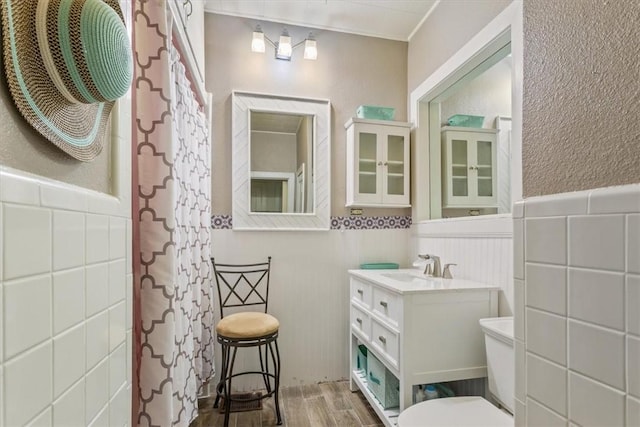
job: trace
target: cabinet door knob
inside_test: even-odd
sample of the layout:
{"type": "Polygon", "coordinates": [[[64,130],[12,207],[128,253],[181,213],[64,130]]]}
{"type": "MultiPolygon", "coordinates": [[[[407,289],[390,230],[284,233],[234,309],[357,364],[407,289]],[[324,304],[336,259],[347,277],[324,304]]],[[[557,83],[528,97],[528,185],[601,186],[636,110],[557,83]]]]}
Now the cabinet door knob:
{"type": "Polygon", "coordinates": [[[379,304],[384,307],[387,308],[388,305],[386,301],[380,301],[379,304]]]}
{"type": "Polygon", "coordinates": [[[388,165],[388,162],[384,162],[383,165],[386,166],[388,165]]]}
{"type": "Polygon", "coordinates": [[[360,318],[356,318],[357,323],[361,323],[360,324],[362,323],[362,319],[360,318]]]}
{"type": "Polygon", "coordinates": [[[380,166],[383,164],[382,161],[379,161],[377,165],[380,166]]]}
{"type": "Polygon", "coordinates": [[[386,338],[383,336],[379,336],[378,339],[384,344],[386,344],[386,338]]]}
{"type": "Polygon", "coordinates": [[[361,295],[363,295],[363,290],[361,289],[357,289],[357,293],[361,295]]]}

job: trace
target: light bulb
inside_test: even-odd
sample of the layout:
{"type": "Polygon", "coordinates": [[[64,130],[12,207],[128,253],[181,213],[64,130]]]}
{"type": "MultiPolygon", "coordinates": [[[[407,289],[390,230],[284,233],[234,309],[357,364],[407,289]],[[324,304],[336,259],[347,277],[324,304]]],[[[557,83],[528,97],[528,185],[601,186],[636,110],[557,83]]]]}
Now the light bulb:
{"type": "Polygon", "coordinates": [[[312,60],[316,60],[317,58],[317,48],[316,41],[312,39],[307,39],[305,42],[304,59],[312,60]]]}
{"type": "Polygon", "coordinates": [[[263,53],[265,52],[265,47],[264,34],[261,29],[259,25],[258,25],[253,33],[251,48],[252,52],[263,53]]]}

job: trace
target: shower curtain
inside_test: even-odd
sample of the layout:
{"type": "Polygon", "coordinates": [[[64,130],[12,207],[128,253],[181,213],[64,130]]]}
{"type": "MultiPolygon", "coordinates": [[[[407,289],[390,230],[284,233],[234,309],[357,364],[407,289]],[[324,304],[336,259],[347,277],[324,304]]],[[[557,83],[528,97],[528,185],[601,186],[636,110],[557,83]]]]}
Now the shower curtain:
{"type": "Polygon", "coordinates": [[[134,38],[136,69],[134,100],[136,104],[135,128],[137,145],[133,147],[134,211],[134,266],[137,322],[133,340],[136,345],[137,377],[137,418],[134,423],[141,426],[187,426],[197,416],[198,408],[197,396],[202,387],[213,375],[213,302],[210,251],[211,156],[206,117],[193,92],[177,50],[172,43],[171,21],[166,0],[135,1],[134,20],[134,38]]]}

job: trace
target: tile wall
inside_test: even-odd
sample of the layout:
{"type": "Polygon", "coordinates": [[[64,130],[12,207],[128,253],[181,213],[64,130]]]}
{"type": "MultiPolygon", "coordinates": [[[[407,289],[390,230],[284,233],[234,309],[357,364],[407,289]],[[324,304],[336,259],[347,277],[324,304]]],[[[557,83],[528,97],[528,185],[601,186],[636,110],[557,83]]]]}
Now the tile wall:
{"type": "MultiPolygon", "coordinates": [[[[127,426],[131,424],[132,285],[131,220],[131,92],[117,102],[111,116],[111,179],[114,195],[104,194],[0,166],[0,426],[127,426]]],[[[122,0],[123,10],[131,10],[130,2],[122,0]]]]}
{"type": "Polygon", "coordinates": [[[0,335],[0,424],[8,426],[33,425],[98,425],[121,426],[130,424],[131,388],[131,290],[132,280],[130,243],[131,237],[130,211],[116,198],[5,169],[0,169],[0,335]]]}
{"type": "Polygon", "coordinates": [[[543,426],[590,425],[640,426],[640,184],[528,199],[515,205],[514,212],[514,249],[516,368],[516,425],[543,426]]]}

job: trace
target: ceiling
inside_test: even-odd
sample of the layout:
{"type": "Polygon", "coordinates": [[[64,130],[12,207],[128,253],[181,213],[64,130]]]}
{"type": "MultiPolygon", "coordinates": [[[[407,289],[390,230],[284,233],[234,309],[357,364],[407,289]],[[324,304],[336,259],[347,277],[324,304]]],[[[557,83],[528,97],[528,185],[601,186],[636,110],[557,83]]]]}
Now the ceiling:
{"type": "Polygon", "coordinates": [[[440,0],[205,0],[205,10],[210,12],[306,27],[336,31],[403,41],[407,41],[423,19],[440,0]]]}

